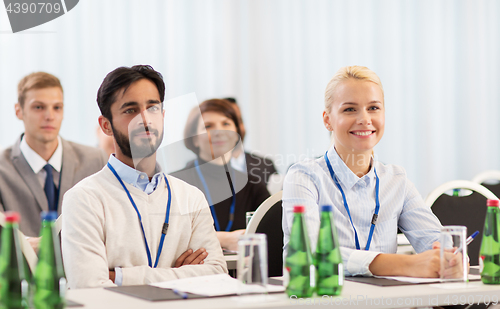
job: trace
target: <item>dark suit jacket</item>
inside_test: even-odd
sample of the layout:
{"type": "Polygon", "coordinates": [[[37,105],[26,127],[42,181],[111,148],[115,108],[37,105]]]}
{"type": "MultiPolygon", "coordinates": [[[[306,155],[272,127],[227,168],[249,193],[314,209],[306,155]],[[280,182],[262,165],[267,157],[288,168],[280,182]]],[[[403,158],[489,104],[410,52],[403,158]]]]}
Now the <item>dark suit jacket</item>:
{"type": "Polygon", "coordinates": [[[267,184],[269,180],[270,175],[277,173],[273,161],[257,155],[245,152],[245,156],[247,168],[247,173],[260,180],[259,182],[267,184]]]}
{"type": "MultiPolygon", "coordinates": [[[[247,174],[252,176],[248,179],[252,184],[256,184],[261,183],[267,185],[269,179],[272,174],[277,173],[273,161],[257,155],[245,152],[245,158],[247,170],[247,174]]],[[[186,168],[194,165],[194,160],[191,160],[186,164],[186,168]]]]}
{"type": "MultiPolygon", "coordinates": [[[[41,211],[48,211],[48,204],[44,190],[39,181],[37,176],[27,162],[20,149],[20,145],[21,138],[11,147],[4,150],[0,157],[0,211],[17,211],[21,214],[20,229],[26,236],[39,236],[39,232],[41,224],[40,215],[41,211]]],[[[63,148],[61,176],[60,181],[59,188],[58,212],[61,213],[62,198],[65,192],[67,191],[82,179],[95,173],[103,168],[107,161],[105,154],[99,149],[82,145],[61,139],[63,148]]]]}
{"type": "MultiPolygon", "coordinates": [[[[246,229],[246,212],[255,211],[261,203],[267,199],[270,195],[264,182],[261,182],[252,175],[247,175],[234,169],[229,164],[228,168],[235,191],[235,207],[233,224],[231,230],[246,229]]],[[[230,210],[232,201],[230,185],[227,176],[225,167],[208,163],[199,158],[198,159],[200,163],[199,167],[209,191],[212,200],[217,219],[220,225],[221,231],[225,231],[230,219],[230,210]]],[[[171,176],[178,178],[198,188],[207,196],[207,193],[193,162],[180,171],[172,173],[171,176]]]]}

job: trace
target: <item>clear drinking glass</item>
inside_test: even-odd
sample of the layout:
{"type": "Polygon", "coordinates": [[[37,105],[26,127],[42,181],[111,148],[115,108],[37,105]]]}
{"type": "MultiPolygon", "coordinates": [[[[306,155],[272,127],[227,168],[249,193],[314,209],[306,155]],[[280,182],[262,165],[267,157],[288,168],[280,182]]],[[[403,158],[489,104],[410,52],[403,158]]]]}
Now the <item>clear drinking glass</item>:
{"type": "Polygon", "coordinates": [[[440,240],[441,245],[440,252],[440,275],[441,281],[447,282],[452,281],[468,282],[468,260],[466,238],[467,240],[467,227],[463,226],[445,226],[441,229],[440,240]]]}
{"type": "Polygon", "coordinates": [[[267,239],[265,234],[247,234],[239,237],[238,248],[237,277],[240,283],[239,294],[263,294],[267,293],[268,276],[267,255],[267,239]]]}

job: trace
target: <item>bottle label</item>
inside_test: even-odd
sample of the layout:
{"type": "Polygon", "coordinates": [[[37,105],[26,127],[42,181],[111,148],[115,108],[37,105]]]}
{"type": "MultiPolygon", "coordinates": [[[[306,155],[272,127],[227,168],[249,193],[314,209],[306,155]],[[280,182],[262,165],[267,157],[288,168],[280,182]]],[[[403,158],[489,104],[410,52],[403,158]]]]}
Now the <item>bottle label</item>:
{"type": "Polygon", "coordinates": [[[59,279],[59,291],[60,297],[64,299],[65,297],[66,292],[67,288],[67,282],[66,278],[63,277],[59,279]]]}
{"type": "Polygon", "coordinates": [[[483,271],[484,266],[484,262],[485,256],[483,255],[481,255],[479,259],[479,272],[482,273],[483,271]]]}
{"type": "Polygon", "coordinates": [[[314,265],[310,265],[310,287],[315,287],[316,283],[315,273],[316,269],[314,265]]]}
{"type": "Polygon", "coordinates": [[[344,276],[343,264],[341,263],[339,263],[338,266],[338,279],[339,277],[338,284],[341,286],[343,286],[344,276]]]}
{"type": "Polygon", "coordinates": [[[29,285],[28,281],[23,279],[21,283],[21,289],[22,297],[26,299],[28,299],[29,295],[29,285]]]}

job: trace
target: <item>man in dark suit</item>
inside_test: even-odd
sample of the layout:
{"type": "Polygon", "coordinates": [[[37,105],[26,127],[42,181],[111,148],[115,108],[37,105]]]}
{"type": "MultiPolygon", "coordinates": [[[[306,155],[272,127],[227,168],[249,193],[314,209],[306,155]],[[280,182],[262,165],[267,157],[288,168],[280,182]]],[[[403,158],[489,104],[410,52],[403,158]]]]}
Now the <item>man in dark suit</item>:
{"type": "MultiPolygon", "coordinates": [[[[64,140],[58,135],[63,118],[63,89],[58,78],[50,74],[42,72],[37,72],[24,77],[18,84],[18,101],[15,105],[16,116],[24,122],[25,131],[14,145],[4,150],[0,156],[0,211],[17,211],[21,214],[20,229],[26,236],[38,236],[41,224],[40,215],[41,211],[54,210],[61,214],[61,206],[64,193],[82,179],[100,170],[106,164],[107,158],[101,150],[64,140]]],[[[38,240],[34,238],[29,240],[33,248],[37,247],[38,240]]]]}

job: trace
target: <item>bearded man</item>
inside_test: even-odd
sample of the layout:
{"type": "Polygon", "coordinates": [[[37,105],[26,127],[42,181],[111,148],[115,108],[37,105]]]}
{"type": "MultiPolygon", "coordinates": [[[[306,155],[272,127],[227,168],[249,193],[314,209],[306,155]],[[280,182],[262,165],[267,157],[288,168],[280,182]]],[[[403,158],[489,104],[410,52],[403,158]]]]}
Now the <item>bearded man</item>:
{"type": "Polygon", "coordinates": [[[101,112],[99,123],[104,133],[113,137],[116,154],[111,156],[106,166],[99,172],[85,179],[66,193],[63,203],[62,247],[64,264],[69,287],[78,288],[144,284],[194,276],[227,273],[226,265],[213,225],[213,220],[203,193],[196,188],[178,179],[163,173],[156,161],[156,152],[163,138],[164,102],[165,88],[162,76],[150,66],[138,65],[131,67],[120,67],[109,73],[102,82],[97,95],[97,102],[101,112]]]}

